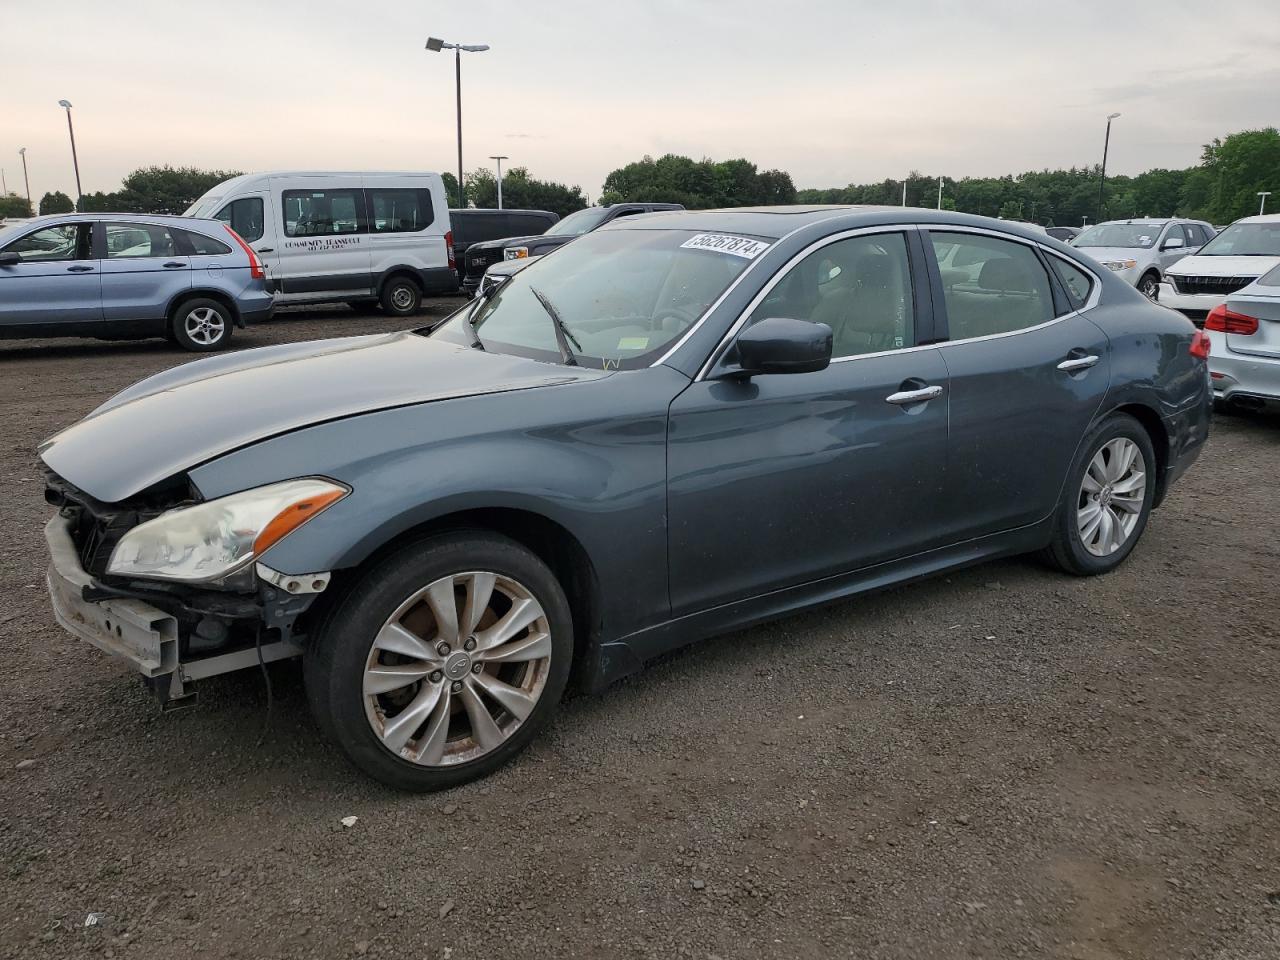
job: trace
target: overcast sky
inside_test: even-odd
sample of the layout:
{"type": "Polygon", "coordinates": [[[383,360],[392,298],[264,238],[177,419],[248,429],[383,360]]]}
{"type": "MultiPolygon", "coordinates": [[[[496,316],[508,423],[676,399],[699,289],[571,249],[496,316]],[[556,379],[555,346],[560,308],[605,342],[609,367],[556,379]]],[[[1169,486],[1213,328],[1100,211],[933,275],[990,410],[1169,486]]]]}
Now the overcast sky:
{"type": "Polygon", "coordinates": [[[1212,137],[1280,121],[1280,23],[1275,0],[993,0],[877,2],[824,0],[536,0],[306,0],[187,2],[183,0],[0,0],[6,38],[0,89],[0,159],[10,190],[21,191],[20,146],[27,146],[33,196],[75,187],[61,97],[72,101],[84,191],[111,190],[135,167],[164,163],[226,169],[456,169],[453,56],[424,51],[426,36],[491,45],[490,52],[463,55],[465,167],[491,165],[487,155],[506,154],[537,176],[581,185],[593,199],[609,170],[647,154],[677,153],[719,159],[739,156],[790,172],[798,186],[835,186],[906,174],[992,175],[1099,161],[1106,114],[1117,110],[1108,169],[1121,174],[1192,164],[1212,137]]]}

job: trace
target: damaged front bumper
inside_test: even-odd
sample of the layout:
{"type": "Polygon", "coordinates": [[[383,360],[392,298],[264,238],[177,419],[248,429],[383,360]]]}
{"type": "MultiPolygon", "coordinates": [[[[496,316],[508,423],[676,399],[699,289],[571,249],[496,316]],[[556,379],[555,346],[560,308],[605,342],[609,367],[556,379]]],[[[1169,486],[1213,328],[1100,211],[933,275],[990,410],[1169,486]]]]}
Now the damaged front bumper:
{"type": "Polygon", "coordinates": [[[83,568],[72,534],[72,521],[58,514],[46,524],[45,534],[50,556],[47,584],[55,618],[66,631],[129,665],[147,681],[164,706],[170,707],[193,700],[195,680],[301,655],[303,650],[302,638],[294,632],[295,622],[328,584],[329,574],[309,574],[304,578],[286,577],[258,563],[261,607],[255,605],[257,643],[232,650],[205,645],[200,651],[193,650],[192,635],[203,621],[212,619],[207,612],[187,606],[179,595],[153,601],[138,591],[129,596],[129,591],[104,586],[83,568]],[[178,609],[163,609],[158,603],[178,609]]]}

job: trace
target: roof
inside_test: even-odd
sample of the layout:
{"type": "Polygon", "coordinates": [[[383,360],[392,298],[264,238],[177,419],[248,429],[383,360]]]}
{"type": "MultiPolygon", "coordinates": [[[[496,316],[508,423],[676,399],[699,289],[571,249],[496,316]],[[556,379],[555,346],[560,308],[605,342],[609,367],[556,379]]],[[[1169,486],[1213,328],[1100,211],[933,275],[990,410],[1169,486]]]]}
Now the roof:
{"type": "Polygon", "coordinates": [[[622,218],[605,225],[602,229],[652,229],[663,228],[739,234],[772,239],[778,239],[800,228],[828,221],[840,220],[843,228],[849,229],[886,224],[925,224],[985,227],[998,229],[1017,236],[1042,241],[1047,239],[1042,227],[1036,229],[1014,222],[968,214],[924,208],[893,206],[824,205],[792,205],[784,206],[668,211],[650,213],[638,218],[622,218]]]}
{"type": "Polygon", "coordinates": [[[193,223],[218,223],[212,220],[165,214],[142,214],[104,211],[102,212],[71,213],[43,215],[18,222],[13,226],[38,226],[45,223],[84,220],[100,220],[105,218],[115,222],[127,223],[132,222],[171,222],[175,225],[189,225],[193,223]]]}
{"type": "Polygon", "coordinates": [[[1273,223],[1280,222],[1280,214],[1266,214],[1264,215],[1255,215],[1238,219],[1232,223],[1273,223]]]}

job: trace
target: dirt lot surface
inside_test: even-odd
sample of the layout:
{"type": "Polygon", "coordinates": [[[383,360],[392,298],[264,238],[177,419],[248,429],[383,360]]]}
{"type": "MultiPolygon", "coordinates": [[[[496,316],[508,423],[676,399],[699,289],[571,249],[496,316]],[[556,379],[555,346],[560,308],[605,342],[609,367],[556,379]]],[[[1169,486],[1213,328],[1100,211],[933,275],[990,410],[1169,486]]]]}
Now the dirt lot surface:
{"type": "MultiPolygon", "coordinates": [[[[163,716],[132,674],[55,627],[43,590],[45,505],[33,450],[39,441],[134,380],[188,359],[163,343],[0,343],[0,942],[0,958],[68,957],[710,958],[1280,958],[1280,722],[1276,512],[1280,421],[1219,416],[1209,450],[1156,516],[1131,561],[1111,577],[1075,581],[1018,560],[990,565],[706,642],[599,696],[568,701],[549,736],[494,778],[441,796],[398,796],[362,778],[320,737],[307,711],[297,665],[277,665],[275,716],[263,740],[263,680],[254,670],[203,684],[198,709],[163,716]]],[[[236,347],[395,328],[398,323],[337,309],[292,314],[236,337],[236,347]]],[[[245,397],[245,417],[270,397],[245,397]]]]}

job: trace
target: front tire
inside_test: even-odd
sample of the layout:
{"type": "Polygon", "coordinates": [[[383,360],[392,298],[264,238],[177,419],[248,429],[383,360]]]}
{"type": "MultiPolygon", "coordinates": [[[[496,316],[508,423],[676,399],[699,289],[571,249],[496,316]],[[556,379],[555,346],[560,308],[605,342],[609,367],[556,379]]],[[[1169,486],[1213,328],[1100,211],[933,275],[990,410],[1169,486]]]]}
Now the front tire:
{"type": "Polygon", "coordinates": [[[375,565],[350,589],[324,624],[304,663],[308,694],[318,722],[358,769],[386,784],[407,791],[434,791],[453,787],[493,773],[522,750],[552,718],[568,681],[574,647],[571,611],[560,585],[545,564],[520,544],[490,532],[460,531],[406,547],[375,565]]]}
{"type": "Polygon", "coordinates": [[[1045,553],[1046,559],[1063,571],[1080,577],[1107,573],[1119,566],[1133,549],[1145,529],[1154,501],[1157,462],[1150,436],[1140,422],[1126,414],[1113,414],[1096,425],[1088,434],[1070,470],[1054,520],[1053,538],[1045,553]]]}
{"type": "Polygon", "coordinates": [[[1140,280],[1136,288],[1152,301],[1156,301],[1158,297],[1158,290],[1160,279],[1157,273],[1151,272],[1147,272],[1140,280]]]}
{"type": "Polygon", "coordinates": [[[422,293],[417,284],[407,276],[394,276],[385,282],[380,294],[380,305],[385,312],[393,316],[406,317],[417,313],[421,305],[422,293]]]}
{"type": "Polygon", "coordinates": [[[193,298],[178,305],[170,319],[169,336],[179,347],[194,352],[208,352],[225,348],[230,341],[233,324],[232,312],[220,302],[207,298],[193,298]]]}

